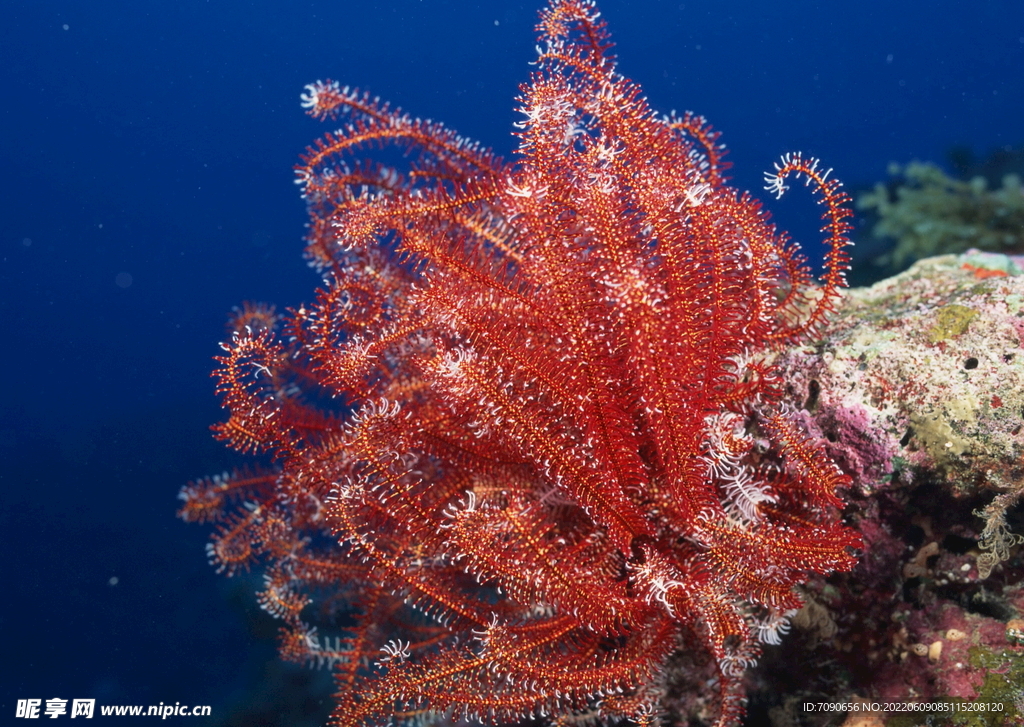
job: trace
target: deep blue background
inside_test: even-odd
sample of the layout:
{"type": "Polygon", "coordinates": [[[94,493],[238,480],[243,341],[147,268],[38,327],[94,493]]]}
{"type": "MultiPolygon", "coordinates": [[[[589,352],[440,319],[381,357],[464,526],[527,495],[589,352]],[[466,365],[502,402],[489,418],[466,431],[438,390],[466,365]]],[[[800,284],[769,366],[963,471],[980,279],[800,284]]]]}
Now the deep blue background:
{"type": "MultiPolygon", "coordinates": [[[[534,54],[536,6],[531,3],[289,1],[5,0],[0,18],[0,584],[0,724],[12,723],[16,698],[94,697],[105,703],[210,703],[219,723],[297,724],[328,705],[293,701],[309,674],[278,670],[266,637],[273,627],[251,614],[251,583],[221,579],[204,562],[205,529],[175,521],[176,493],[185,480],[229,467],[235,460],[210,438],[207,426],[221,417],[208,375],[228,310],[245,299],[293,305],[310,298],[317,279],[301,259],[304,212],[290,170],[301,149],[326,128],[302,114],[297,101],[304,84],[326,76],[370,90],[416,114],[433,118],[509,154],[517,84],[526,79],[534,54]]],[[[697,110],[726,134],[737,185],[760,192],[761,174],[781,152],[799,150],[823,158],[851,188],[883,179],[889,161],[942,160],[951,145],[968,145],[979,153],[1024,142],[1024,8],[1019,0],[836,3],[808,1],[716,3],[606,0],[600,4],[617,44],[621,71],[642,84],[656,109],[697,110]]],[[[813,235],[817,211],[796,194],[778,216],[801,240],[813,235]]]]}

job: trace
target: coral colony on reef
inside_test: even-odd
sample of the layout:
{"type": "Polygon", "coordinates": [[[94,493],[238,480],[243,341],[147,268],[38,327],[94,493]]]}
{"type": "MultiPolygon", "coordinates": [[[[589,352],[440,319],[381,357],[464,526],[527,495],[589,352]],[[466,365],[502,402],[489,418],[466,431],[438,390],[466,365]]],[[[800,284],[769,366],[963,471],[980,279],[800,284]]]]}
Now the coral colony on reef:
{"type": "Polygon", "coordinates": [[[280,652],[286,660],[330,666],[338,682],[333,724],[345,725],[446,714],[495,722],[537,717],[654,720],[665,701],[669,660],[686,653],[711,676],[701,691],[709,721],[733,725],[744,713],[743,677],[766,643],[778,643],[803,600],[793,588],[814,574],[851,570],[862,538],[840,520],[838,489],[852,484],[781,399],[784,384],[771,356],[819,333],[838,303],[847,261],[847,196],[816,160],[789,153],[766,178],[768,191],[781,196],[791,179],[802,179],[821,202],[828,253],[820,287],[792,243],[772,226],[757,200],[726,185],[723,145],[701,116],[660,116],[650,109],[639,87],[616,72],[604,23],[589,0],[555,0],[541,15],[538,70],[520,92],[519,154],[511,164],[445,128],[329,81],[308,85],[302,103],[315,118],[346,120],[308,149],[296,171],[310,212],[307,256],[324,280],[313,301],[281,316],[264,307],[246,307],[236,316],[215,376],[229,418],[215,430],[233,449],[264,455],[272,467],[194,482],[182,491],[184,519],[217,524],[209,560],[228,575],[257,565],[265,572],[260,604],[282,622],[280,652]],[[380,145],[406,151],[409,168],[398,170],[361,157],[380,145]]]}
{"type": "Polygon", "coordinates": [[[901,182],[892,193],[884,184],[878,184],[873,191],[859,196],[857,208],[874,211],[879,218],[871,231],[875,237],[896,239],[896,247],[877,262],[900,269],[910,261],[944,253],[962,253],[971,248],[1002,253],[1024,253],[1024,192],[1019,175],[1006,173],[999,188],[990,190],[984,177],[978,176],[967,182],[951,178],[935,165],[913,162],[903,167],[891,164],[889,172],[901,182]]]}

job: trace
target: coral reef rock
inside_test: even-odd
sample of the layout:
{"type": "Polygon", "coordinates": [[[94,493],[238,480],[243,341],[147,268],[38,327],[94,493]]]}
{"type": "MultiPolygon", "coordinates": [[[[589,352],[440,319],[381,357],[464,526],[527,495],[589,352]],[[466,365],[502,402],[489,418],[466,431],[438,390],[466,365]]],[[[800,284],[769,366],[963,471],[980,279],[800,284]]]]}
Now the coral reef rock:
{"type": "Polygon", "coordinates": [[[906,271],[870,287],[850,290],[817,345],[789,350],[780,360],[788,391],[808,430],[855,481],[846,514],[863,535],[866,552],[853,572],[815,578],[804,589],[806,605],[795,619],[792,637],[770,651],[749,684],[753,716],[760,710],[775,725],[839,724],[843,718],[804,710],[805,702],[869,702],[892,707],[871,717],[879,725],[1024,725],[1024,568],[1024,460],[1024,274],[1019,260],[1003,255],[972,251],[922,260],[906,271]],[[807,676],[781,685],[778,675],[792,669],[807,676]],[[917,705],[901,712],[897,705],[917,705]]]}

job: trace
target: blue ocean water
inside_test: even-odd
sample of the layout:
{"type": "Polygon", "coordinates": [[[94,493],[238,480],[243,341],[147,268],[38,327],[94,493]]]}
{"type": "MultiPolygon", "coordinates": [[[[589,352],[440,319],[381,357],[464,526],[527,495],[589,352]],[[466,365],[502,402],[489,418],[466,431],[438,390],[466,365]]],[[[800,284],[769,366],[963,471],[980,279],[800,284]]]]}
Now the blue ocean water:
{"type": "MultiPolygon", "coordinates": [[[[207,566],[202,550],[208,531],[175,520],[176,492],[189,479],[224,470],[240,461],[212,440],[207,426],[221,418],[209,374],[228,310],[247,299],[292,306],[310,298],[317,279],[301,258],[304,212],[290,170],[300,151],[329,127],[303,116],[297,100],[304,84],[328,77],[369,90],[417,115],[438,120],[509,155],[513,148],[514,97],[534,58],[536,4],[403,0],[387,2],[146,0],[6,0],[0,19],[0,317],[4,390],[0,398],[0,645],[0,724],[12,723],[18,698],[95,698],[104,704],[212,704],[211,724],[317,724],[328,706],[323,675],[283,669],[273,660],[273,625],[254,611],[251,581],[222,579],[207,566]]],[[[642,84],[654,108],[697,111],[725,134],[735,185],[761,194],[761,175],[782,152],[798,150],[821,157],[852,189],[884,179],[889,162],[944,161],[951,147],[969,147],[978,155],[1024,143],[1024,9],[1019,0],[831,3],[796,0],[784,3],[606,0],[599,4],[611,28],[622,72],[642,84]]],[[[799,194],[770,207],[813,255],[817,210],[799,194]]]]}

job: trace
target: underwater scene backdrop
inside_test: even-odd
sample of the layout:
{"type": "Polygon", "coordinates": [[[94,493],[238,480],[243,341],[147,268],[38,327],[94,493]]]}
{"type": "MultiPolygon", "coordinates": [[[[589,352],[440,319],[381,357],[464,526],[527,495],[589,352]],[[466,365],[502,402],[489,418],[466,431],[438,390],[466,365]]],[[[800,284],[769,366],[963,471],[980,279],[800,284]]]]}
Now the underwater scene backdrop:
{"type": "MultiPolygon", "coordinates": [[[[0,723],[15,723],[18,700],[95,698],[99,704],[210,704],[211,717],[180,720],[211,724],[321,725],[333,707],[328,672],[281,664],[276,655],[277,623],[260,609],[253,593],[263,585],[258,571],[224,580],[206,562],[207,531],[175,518],[181,485],[246,463],[211,438],[210,425],[223,419],[210,375],[230,310],[246,301],[267,301],[283,309],[309,301],[320,278],[302,259],[305,208],[293,179],[299,153],[328,128],[303,114],[299,96],[306,84],[328,77],[380,96],[416,116],[438,121],[509,159],[515,149],[516,95],[534,69],[536,3],[389,2],[97,2],[86,4],[12,1],[6,4],[0,28],[0,290],[5,391],[0,401],[0,564],[6,597],[1,612],[0,723]]],[[[873,281],[923,255],[942,252],[926,234],[909,253],[893,250],[909,234],[882,199],[895,163],[911,185],[942,187],[948,195],[972,195],[970,179],[982,176],[996,196],[1005,174],[1021,171],[1024,95],[1024,16],[1017,2],[861,3],[855,6],[806,2],[712,4],[604,0],[599,10],[610,25],[619,72],[640,84],[653,109],[705,115],[729,149],[731,185],[766,200],[763,175],[782,154],[799,150],[833,168],[859,205],[853,218],[853,284],[873,281]],[[869,232],[880,216],[889,221],[888,239],[869,232]],[[934,163],[938,170],[905,166],[914,161],[934,163]]],[[[791,232],[817,267],[822,257],[817,210],[805,193],[768,203],[774,221],[791,232]]],[[[984,203],[1013,220],[1021,206],[1011,191],[984,203]]],[[[940,217],[950,205],[921,203],[913,213],[940,217]]]]}

